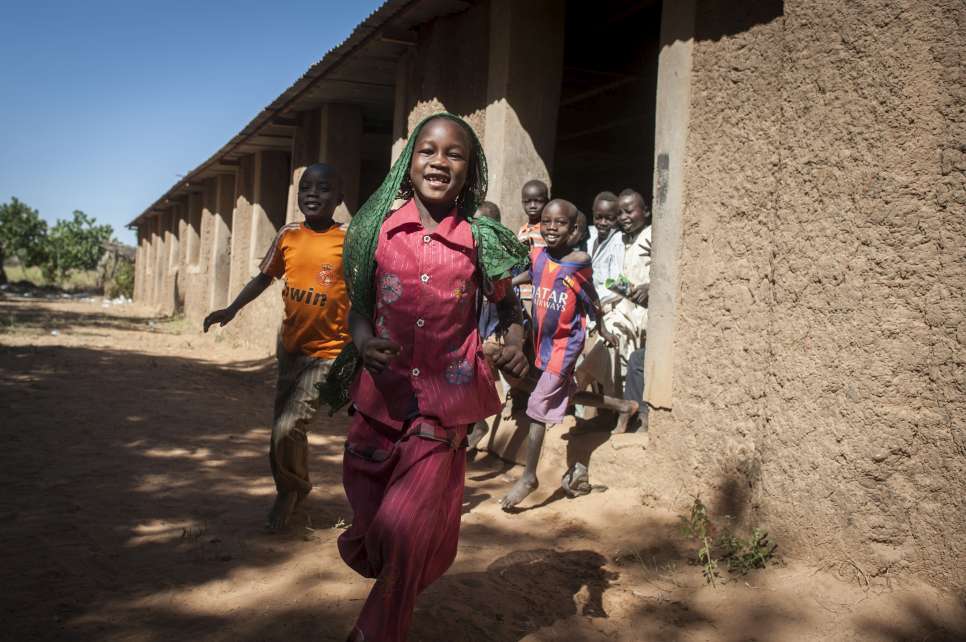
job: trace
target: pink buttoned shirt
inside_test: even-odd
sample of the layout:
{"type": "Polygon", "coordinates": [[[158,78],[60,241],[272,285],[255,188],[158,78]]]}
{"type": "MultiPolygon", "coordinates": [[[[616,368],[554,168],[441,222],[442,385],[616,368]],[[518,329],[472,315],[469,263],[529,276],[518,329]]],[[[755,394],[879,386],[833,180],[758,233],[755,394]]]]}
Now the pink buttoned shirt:
{"type": "MultiPolygon", "coordinates": [[[[350,391],[355,407],[365,415],[397,429],[407,420],[420,416],[435,419],[440,425],[450,427],[471,423],[500,412],[500,405],[491,373],[483,358],[477,324],[477,299],[480,280],[477,270],[477,252],[469,223],[453,211],[431,231],[422,226],[415,201],[410,200],[386,219],[381,227],[376,254],[376,301],[374,327],[377,336],[393,340],[401,346],[401,351],[381,374],[374,375],[363,368],[350,391]]],[[[493,300],[506,290],[509,279],[493,288],[493,300]]]]}

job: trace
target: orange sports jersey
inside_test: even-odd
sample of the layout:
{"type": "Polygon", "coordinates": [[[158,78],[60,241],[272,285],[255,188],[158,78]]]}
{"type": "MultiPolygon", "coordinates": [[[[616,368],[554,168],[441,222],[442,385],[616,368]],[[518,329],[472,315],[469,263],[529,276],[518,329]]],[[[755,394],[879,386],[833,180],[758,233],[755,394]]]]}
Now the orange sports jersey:
{"type": "Polygon", "coordinates": [[[343,249],[345,230],[335,225],[322,232],[313,231],[302,223],[292,223],[284,226],[279,232],[260,265],[260,271],[272,277],[285,279],[282,294],[285,307],[285,315],[282,328],[282,343],[288,353],[302,353],[321,359],[334,359],[350,339],[347,323],[349,305],[343,274],[343,249]]]}
{"type": "MultiPolygon", "coordinates": [[[[531,251],[536,248],[541,248],[547,246],[540,231],[540,222],[531,225],[528,221],[522,225],[518,231],[517,236],[518,240],[527,245],[531,251]]],[[[529,284],[521,284],[518,288],[520,298],[525,301],[531,301],[533,297],[533,285],[529,284]]]]}

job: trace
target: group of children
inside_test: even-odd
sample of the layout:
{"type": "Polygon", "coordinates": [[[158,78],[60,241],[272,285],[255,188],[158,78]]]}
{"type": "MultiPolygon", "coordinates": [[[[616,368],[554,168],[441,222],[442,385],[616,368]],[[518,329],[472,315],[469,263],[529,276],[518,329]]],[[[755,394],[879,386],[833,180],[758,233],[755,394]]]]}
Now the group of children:
{"type": "MultiPolygon", "coordinates": [[[[618,218],[617,197],[604,192],[595,199],[595,224],[592,231],[588,229],[586,216],[572,203],[562,199],[550,200],[547,185],[538,180],[530,180],[522,187],[522,204],[527,220],[516,236],[529,250],[528,269],[518,271],[511,282],[517,289],[525,311],[525,322],[530,340],[527,344],[529,361],[535,366],[524,380],[504,375],[511,387],[527,394],[526,415],[531,420],[524,473],[501,502],[503,509],[511,509],[538,487],[537,468],[547,425],[561,423],[571,405],[578,404],[611,410],[618,416],[615,432],[623,432],[642,405],[640,398],[618,398],[612,395],[580,390],[576,380],[577,366],[585,346],[588,324],[593,324],[596,335],[611,349],[618,347],[619,339],[608,331],[598,291],[607,292],[605,281],[620,274],[624,248],[620,233],[615,233],[618,218]],[[611,247],[620,247],[620,255],[613,251],[611,247]]],[[[486,340],[496,331],[484,311],[479,331],[486,340]]],[[[474,447],[485,433],[487,424],[480,421],[471,434],[470,445],[474,447]]],[[[486,203],[479,214],[500,217],[495,204],[486,203]]],[[[621,296],[613,293],[605,300],[612,301],[621,296]]]]}
{"type": "Polygon", "coordinates": [[[342,197],[342,180],[329,164],[308,166],[298,182],[298,203],[306,221],[282,227],[252,280],[227,308],[213,312],[204,321],[205,332],[213,324],[225,325],[276,278],[283,279],[284,318],[278,346],[278,375],[269,458],[278,493],[267,522],[272,529],[284,527],[298,502],[308,494],[307,427],[325,401],[334,411],[349,401],[352,418],[345,445],[343,484],[354,515],[351,526],[338,538],[339,553],[352,569],[376,580],[348,640],[405,640],[417,594],[443,574],[455,560],[464,488],[465,448],[485,434],[485,421],[503,406],[494,386],[498,370],[513,385],[530,393],[526,411],[531,419],[527,465],[523,476],[501,503],[506,509],[517,504],[537,486],[536,468],[546,424],[560,422],[572,402],[618,411],[622,427],[638,410],[640,402],[577,390],[577,361],[585,349],[588,319],[605,346],[619,346],[597,294],[596,254],[606,246],[619,216],[613,208],[594,206],[594,231],[588,235],[575,205],[563,200],[550,200],[545,184],[531,180],[522,191],[528,222],[517,237],[499,222],[499,208],[486,201],[486,159],[474,131],[459,117],[441,112],[420,122],[380,187],[364,204],[345,231],[331,218],[342,197]],[[518,291],[530,308],[526,315],[518,291]]]}

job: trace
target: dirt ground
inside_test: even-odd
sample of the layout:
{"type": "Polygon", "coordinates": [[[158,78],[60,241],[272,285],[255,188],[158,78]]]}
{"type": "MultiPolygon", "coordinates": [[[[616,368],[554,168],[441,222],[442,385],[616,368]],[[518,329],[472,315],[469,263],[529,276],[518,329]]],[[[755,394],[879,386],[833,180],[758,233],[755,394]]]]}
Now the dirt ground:
{"type": "MultiPolygon", "coordinates": [[[[273,491],[267,458],[274,361],[216,335],[202,336],[179,320],[158,319],[134,304],[111,304],[99,298],[28,298],[0,297],[0,469],[3,567],[0,638],[7,640],[343,640],[367,592],[370,582],[353,574],[339,559],[334,541],[351,517],[339,482],[345,417],[320,419],[311,438],[314,488],[286,534],[270,535],[261,528],[273,491]]],[[[695,550],[677,531],[676,518],[630,488],[530,505],[516,515],[502,514],[496,503],[516,472],[495,458],[478,456],[469,466],[459,558],[449,572],[419,598],[412,641],[579,641],[966,640],[966,611],[961,598],[923,584],[870,582],[841,560],[814,565],[783,554],[784,563],[711,588],[690,561],[695,550]]]]}

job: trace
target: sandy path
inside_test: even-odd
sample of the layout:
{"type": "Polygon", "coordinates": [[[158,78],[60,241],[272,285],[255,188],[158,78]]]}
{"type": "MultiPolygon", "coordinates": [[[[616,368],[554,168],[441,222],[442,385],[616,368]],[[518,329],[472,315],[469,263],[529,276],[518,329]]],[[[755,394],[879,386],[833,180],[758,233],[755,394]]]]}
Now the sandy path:
{"type": "MultiPolygon", "coordinates": [[[[273,360],[210,336],[194,334],[181,323],[154,319],[135,305],[103,307],[101,301],[6,299],[0,299],[0,468],[3,566],[0,638],[12,640],[342,640],[370,585],[350,572],[339,559],[334,543],[341,522],[351,520],[338,477],[346,418],[320,420],[311,439],[314,489],[289,534],[267,535],[260,528],[273,491],[266,455],[273,384],[273,360]]],[[[634,490],[614,490],[505,515],[495,505],[508,483],[504,465],[487,457],[470,465],[460,556],[451,571],[420,598],[412,639],[437,641],[598,640],[966,640],[966,614],[960,599],[924,585],[863,586],[835,568],[819,569],[794,560],[713,590],[686,561],[693,551],[675,529],[675,516],[646,505],[634,490]]]]}

